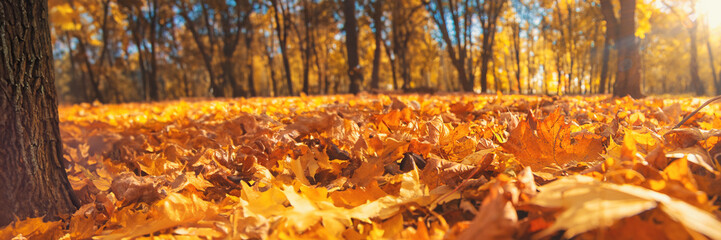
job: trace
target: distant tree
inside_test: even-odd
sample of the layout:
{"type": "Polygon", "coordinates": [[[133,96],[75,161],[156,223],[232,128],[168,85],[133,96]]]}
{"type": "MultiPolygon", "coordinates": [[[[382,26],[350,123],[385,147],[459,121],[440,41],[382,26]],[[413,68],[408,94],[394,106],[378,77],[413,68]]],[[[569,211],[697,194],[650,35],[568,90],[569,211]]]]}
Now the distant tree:
{"type": "Polygon", "coordinates": [[[615,16],[615,12],[612,5],[610,1],[604,0],[600,3],[601,7],[601,10],[604,16],[606,24],[604,45],[601,64],[602,64],[599,87],[599,93],[606,93],[606,81],[608,81],[608,71],[610,59],[610,54],[612,46],[612,41],[615,41],[616,37],[618,33],[619,24],[617,19],[615,16]]]}
{"type": "Polygon", "coordinates": [[[473,91],[475,79],[473,69],[475,65],[473,58],[468,57],[471,51],[472,44],[471,27],[472,26],[473,8],[470,0],[451,0],[449,1],[436,0],[426,2],[426,6],[439,30],[447,52],[452,64],[455,68],[458,74],[459,81],[464,91],[469,92],[473,91]]]}
{"type": "Polygon", "coordinates": [[[481,50],[482,48],[481,57],[481,67],[480,78],[481,92],[487,92],[488,88],[488,79],[487,81],[489,64],[493,58],[493,47],[498,24],[498,20],[504,8],[504,6],[507,0],[476,0],[476,5],[479,21],[481,23],[482,37],[481,50]]]}
{"type": "Polygon", "coordinates": [[[678,18],[681,23],[686,29],[689,36],[690,55],[689,62],[689,73],[691,80],[691,86],[697,95],[701,95],[705,94],[705,88],[703,83],[700,78],[698,71],[699,66],[698,65],[698,21],[696,13],[696,0],[691,0],[685,3],[689,5],[682,7],[689,10],[687,13],[682,13],[677,9],[678,7],[671,4],[666,0],[664,0],[663,4],[670,9],[673,14],[678,18]]]}
{"type": "Polygon", "coordinates": [[[137,1],[119,1],[126,11],[129,25],[128,30],[130,33],[133,41],[138,50],[138,63],[145,92],[145,100],[151,100],[155,101],[160,100],[160,83],[158,77],[159,70],[158,63],[159,48],[163,39],[167,23],[171,20],[168,16],[163,14],[162,8],[167,8],[167,2],[159,0],[150,0],[145,2],[137,1]]]}
{"type": "Polygon", "coordinates": [[[382,36],[383,28],[385,24],[382,20],[383,14],[383,0],[372,0],[367,8],[368,10],[368,15],[371,17],[373,25],[374,42],[375,44],[374,52],[371,75],[370,85],[371,89],[379,89],[380,79],[379,75],[381,58],[382,53],[381,49],[383,45],[383,41],[382,36]]]}
{"type": "Polygon", "coordinates": [[[80,205],[69,182],[65,171],[62,152],[56,96],[50,28],[48,22],[48,2],[44,0],[1,0],[0,7],[0,40],[3,46],[0,50],[2,57],[0,69],[0,92],[5,93],[0,95],[0,135],[3,139],[0,143],[0,196],[0,226],[5,226],[18,218],[39,217],[44,216],[48,219],[55,219],[61,215],[72,214],[80,205]]]}
{"type": "MultiPolygon", "coordinates": [[[[706,23],[706,41],[708,57],[709,57],[709,62],[711,70],[711,74],[713,77],[714,84],[716,89],[716,95],[721,95],[721,71],[720,73],[719,71],[717,76],[716,72],[713,50],[710,39],[709,23],[707,22],[706,23]]],[[[707,16],[707,21],[708,21],[708,17],[707,16]]]]}
{"type": "Polygon", "coordinates": [[[360,86],[363,80],[363,75],[359,66],[358,47],[358,23],[355,14],[356,4],[356,0],[344,0],[343,5],[343,10],[345,21],[344,30],[346,34],[346,45],[348,69],[348,74],[350,81],[349,92],[355,94],[360,93],[360,86]]]}
{"type": "Polygon", "coordinates": [[[289,95],[294,95],[292,75],[289,57],[290,54],[287,49],[288,45],[288,37],[292,22],[289,3],[282,0],[271,0],[271,4],[273,9],[273,14],[275,26],[276,33],[279,43],[281,51],[283,66],[285,70],[285,77],[289,95]]]}
{"type": "MultiPolygon", "coordinates": [[[[233,5],[223,1],[212,1],[208,2],[202,1],[194,2],[186,0],[177,0],[176,4],[187,28],[191,32],[194,41],[203,58],[210,80],[214,96],[225,96],[224,85],[230,85],[233,97],[247,96],[248,94],[243,85],[239,83],[236,74],[236,68],[240,59],[236,55],[242,35],[248,45],[252,43],[253,30],[250,16],[255,9],[255,1],[236,1],[233,5]],[[214,63],[219,61],[220,71],[216,71],[214,63]],[[218,49],[219,56],[214,55],[218,49]]],[[[254,91],[253,86],[248,82],[249,91],[254,91]]],[[[252,75],[247,80],[252,83],[252,75]]]]}

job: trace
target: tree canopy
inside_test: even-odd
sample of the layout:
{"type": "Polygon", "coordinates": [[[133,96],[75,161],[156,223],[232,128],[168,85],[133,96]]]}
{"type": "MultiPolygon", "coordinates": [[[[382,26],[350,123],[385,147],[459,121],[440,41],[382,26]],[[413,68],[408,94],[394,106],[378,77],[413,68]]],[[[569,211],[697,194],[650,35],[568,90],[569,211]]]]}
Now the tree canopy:
{"type": "Polygon", "coordinates": [[[718,5],[709,0],[541,0],[360,0],[356,1],[308,0],[237,1],[157,0],[50,0],[59,94],[64,102],[117,102],[172,99],[187,97],[240,97],[346,93],[350,92],[399,90],[408,91],[460,91],[484,93],[570,94],[612,93],[615,89],[639,89],[632,92],[615,92],[617,96],[674,93],[713,94],[721,92],[721,80],[713,57],[721,52],[717,31],[721,21],[711,15],[708,9],[718,5]],[[625,85],[626,78],[636,79],[638,87],[625,85]]]}

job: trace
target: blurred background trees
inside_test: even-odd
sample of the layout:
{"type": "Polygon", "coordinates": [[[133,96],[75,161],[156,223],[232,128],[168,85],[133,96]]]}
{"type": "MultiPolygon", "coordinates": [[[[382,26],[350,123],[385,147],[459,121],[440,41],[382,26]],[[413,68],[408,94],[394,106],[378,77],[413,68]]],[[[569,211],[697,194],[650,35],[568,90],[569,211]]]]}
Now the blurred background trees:
{"type": "Polygon", "coordinates": [[[62,102],[107,102],[150,101],[191,97],[242,97],[350,93],[362,91],[452,91],[530,94],[584,94],[613,93],[617,96],[667,93],[704,95],[721,93],[721,68],[714,59],[721,51],[719,30],[721,17],[708,13],[721,10],[721,3],[712,0],[333,0],[49,0],[58,92],[62,102]]]}

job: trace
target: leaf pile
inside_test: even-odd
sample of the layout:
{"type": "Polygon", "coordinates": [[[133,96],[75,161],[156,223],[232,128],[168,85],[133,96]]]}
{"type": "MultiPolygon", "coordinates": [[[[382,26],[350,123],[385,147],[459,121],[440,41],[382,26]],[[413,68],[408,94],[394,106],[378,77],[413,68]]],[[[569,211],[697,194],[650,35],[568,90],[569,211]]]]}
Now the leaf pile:
{"type": "Polygon", "coordinates": [[[426,239],[586,238],[631,238],[654,239],[706,238],[721,239],[720,205],[721,113],[718,105],[709,105],[676,130],[672,126],[701,103],[701,99],[611,99],[604,97],[553,97],[453,95],[361,95],[288,98],[263,98],[224,100],[193,100],[115,105],[86,104],[60,107],[61,127],[68,177],[83,206],[64,222],[44,222],[39,218],[20,220],[0,230],[0,238],[119,239],[145,237],[179,237],[249,239],[282,238],[346,239],[391,238],[426,239]]]}

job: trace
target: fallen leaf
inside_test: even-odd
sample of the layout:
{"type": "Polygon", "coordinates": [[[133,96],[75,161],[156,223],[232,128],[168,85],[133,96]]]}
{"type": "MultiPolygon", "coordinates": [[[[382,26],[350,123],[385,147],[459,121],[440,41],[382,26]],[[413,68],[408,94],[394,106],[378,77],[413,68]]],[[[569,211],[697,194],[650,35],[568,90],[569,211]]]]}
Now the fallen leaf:
{"type": "Polygon", "coordinates": [[[563,209],[552,226],[540,232],[536,237],[547,236],[561,230],[565,230],[564,237],[569,238],[590,230],[611,226],[617,221],[657,207],[688,228],[714,239],[721,238],[721,223],[711,214],[684,202],[670,197],[668,195],[632,185],[620,185],[600,182],[593,178],[581,175],[563,178],[538,188],[541,192],[530,202],[536,205],[551,208],[559,208],[563,209]]]}

